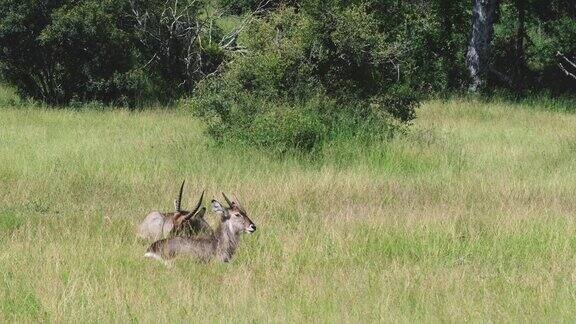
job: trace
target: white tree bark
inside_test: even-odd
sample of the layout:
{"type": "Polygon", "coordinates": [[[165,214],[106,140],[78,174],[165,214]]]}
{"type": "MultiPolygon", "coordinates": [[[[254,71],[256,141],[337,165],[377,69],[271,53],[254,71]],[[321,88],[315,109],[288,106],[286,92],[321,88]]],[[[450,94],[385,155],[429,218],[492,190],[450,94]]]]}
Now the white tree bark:
{"type": "Polygon", "coordinates": [[[576,58],[572,60],[567,57],[559,51],[556,54],[559,60],[558,66],[565,74],[566,75],[576,80],[576,58]]]}
{"type": "Polygon", "coordinates": [[[467,56],[467,64],[471,79],[471,83],[469,89],[472,92],[478,92],[485,83],[486,76],[489,69],[489,64],[490,48],[492,37],[495,12],[500,0],[473,0],[473,12],[472,31],[467,56]]]}

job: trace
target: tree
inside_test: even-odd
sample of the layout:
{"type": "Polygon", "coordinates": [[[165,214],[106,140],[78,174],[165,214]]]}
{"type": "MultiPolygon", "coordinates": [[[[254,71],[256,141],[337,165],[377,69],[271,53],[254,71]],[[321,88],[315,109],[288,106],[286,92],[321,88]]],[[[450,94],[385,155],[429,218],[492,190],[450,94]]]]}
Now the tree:
{"type": "Polygon", "coordinates": [[[495,13],[499,4],[499,0],[474,0],[473,5],[473,12],[472,31],[467,56],[467,66],[472,80],[469,89],[472,92],[477,92],[482,88],[486,81],[486,76],[489,69],[489,63],[490,47],[492,38],[495,13]]]}
{"type": "Polygon", "coordinates": [[[51,1],[47,2],[31,1],[25,3],[15,0],[0,0],[0,59],[3,63],[1,73],[5,81],[15,85],[21,94],[47,101],[54,97],[54,81],[52,77],[54,69],[51,53],[44,48],[37,39],[41,32],[49,23],[51,14],[57,7],[61,6],[61,1],[51,1]]]}
{"type": "MultiPolygon", "coordinates": [[[[163,1],[153,0],[130,0],[130,7],[132,16],[135,22],[135,36],[138,45],[139,53],[145,61],[143,67],[148,75],[153,77],[156,84],[162,84],[160,94],[162,101],[173,99],[191,90],[195,83],[207,73],[212,72],[219,62],[210,62],[210,55],[206,55],[207,51],[218,54],[218,48],[209,41],[202,43],[202,38],[208,28],[209,23],[208,18],[200,18],[200,13],[205,7],[204,1],[186,0],[163,1]]],[[[220,57],[217,61],[221,60],[221,55],[215,55],[220,57]]]]}
{"type": "Polygon", "coordinates": [[[128,23],[122,14],[125,10],[123,1],[112,1],[104,3],[97,0],[87,0],[74,5],[64,0],[41,1],[37,0],[0,0],[0,49],[1,73],[5,80],[15,86],[21,95],[34,98],[53,105],[67,104],[71,101],[82,101],[99,100],[103,102],[114,102],[121,99],[126,92],[125,77],[132,66],[132,51],[130,34],[126,27],[128,23]]]}

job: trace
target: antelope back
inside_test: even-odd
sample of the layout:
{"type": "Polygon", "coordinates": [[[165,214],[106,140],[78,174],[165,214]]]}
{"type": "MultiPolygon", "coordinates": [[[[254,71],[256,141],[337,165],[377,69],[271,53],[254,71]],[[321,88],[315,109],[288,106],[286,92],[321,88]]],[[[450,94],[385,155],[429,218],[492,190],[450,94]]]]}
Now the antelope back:
{"type": "Polygon", "coordinates": [[[201,234],[209,235],[213,232],[208,223],[204,220],[205,208],[200,208],[203,200],[204,192],[202,192],[201,196],[196,205],[192,211],[185,211],[181,210],[181,202],[184,185],[184,180],[180,187],[179,193],[174,202],[175,212],[164,213],[156,212],[151,212],[138,227],[138,234],[141,238],[149,240],[157,240],[173,236],[191,236],[201,234]]]}
{"type": "Polygon", "coordinates": [[[147,215],[145,219],[142,221],[138,227],[138,236],[143,239],[148,240],[157,240],[165,237],[169,234],[173,227],[173,218],[169,217],[169,215],[157,211],[153,211],[147,215]]]}

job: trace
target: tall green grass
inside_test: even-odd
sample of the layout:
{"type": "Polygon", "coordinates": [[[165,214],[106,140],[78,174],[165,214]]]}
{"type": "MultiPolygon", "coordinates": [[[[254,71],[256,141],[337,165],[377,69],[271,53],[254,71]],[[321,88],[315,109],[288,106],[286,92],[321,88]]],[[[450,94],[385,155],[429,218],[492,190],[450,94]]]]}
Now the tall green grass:
{"type": "MultiPolygon", "coordinates": [[[[420,321],[573,321],[576,317],[576,132],[576,116],[501,102],[491,103],[456,99],[424,103],[410,132],[389,142],[359,145],[340,141],[323,147],[322,159],[311,161],[302,157],[272,157],[250,148],[213,146],[202,134],[202,125],[185,113],[167,111],[78,111],[0,107],[0,294],[0,321],[94,322],[99,321],[235,321],[239,322],[420,321]],[[142,257],[147,245],[135,238],[135,225],[152,209],[169,210],[181,179],[188,179],[183,204],[191,206],[203,188],[209,198],[218,197],[221,190],[239,195],[259,229],[254,235],[244,236],[238,253],[231,264],[199,264],[182,258],[172,270],[142,257]]],[[[217,218],[211,214],[206,216],[213,225],[217,218]]]]}

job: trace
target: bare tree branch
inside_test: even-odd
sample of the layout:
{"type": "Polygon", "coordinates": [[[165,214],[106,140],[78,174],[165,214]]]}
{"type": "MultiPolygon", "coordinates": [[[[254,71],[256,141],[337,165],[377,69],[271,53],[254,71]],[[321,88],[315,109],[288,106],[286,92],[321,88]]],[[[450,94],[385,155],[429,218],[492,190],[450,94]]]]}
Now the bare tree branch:
{"type": "Polygon", "coordinates": [[[571,60],[559,51],[557,51],[556,55],[559,60],[563,60],[565,62],[558,62],[558,65],[562,72],[566,74],[568,76],[574,79],[576,79],[576,60],[571,60]],[[570,68],[575,70],[575,72],[570,72],[563,64],[567,64],[570,68]]]}
{"type": "MultiPolygon", "coordinates": [[[[209,46],[218,41],[213,40],[214,23],[224,15],[224,10],[212,10],[204,8],[206,14],[200,14],[201,7],[199,0],[167,0],[155,5],[142,0],[128,0],[140,44],[144,47],[147,54],[145,68],[154,67],[168,78],[179,80],[174,84],[177,88],[186,86],[191,87],[200,80],[218,73],[224,64],[220,63],[216,66],[211,66],[204,62],[204,39],[209,46]]],[[[256,9],[246,15],[238,25],[232,31],[221,38],[217,45],[222,51],[244,54],[248,51],[237,44],[238,35],[249,26],[257,16],[267,11],[272,0],[261,0],[256,9]]]]}

